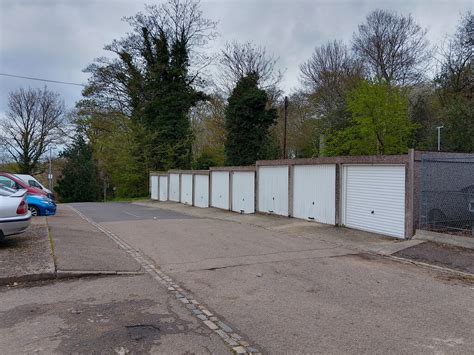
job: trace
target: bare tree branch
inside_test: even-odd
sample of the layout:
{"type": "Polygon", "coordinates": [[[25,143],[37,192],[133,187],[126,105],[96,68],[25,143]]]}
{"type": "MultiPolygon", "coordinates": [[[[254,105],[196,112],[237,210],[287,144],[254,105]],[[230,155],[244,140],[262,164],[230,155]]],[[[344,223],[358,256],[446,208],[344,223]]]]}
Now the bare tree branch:
{"type": "Polygon", "coordinates": [[[243,77],[253,73],[257,74],[260,87],[268,91],[275,91],[281,81],[283,75],[281,71],[276,69],[278,59],[271,55],[267,54],[265,47],[254,45],[252,42],[240,43],[234,41],[226,44],[225,48],[222,51],[219,60],[220,74],[220,85],[228,95],[233,89],[237,81],[243,77]]]}
{"type": "Polygon", "coordinates": [[[353,35],[353,50],[364,63],[369,74],[373,77],[385,80],[388,84],[405,85],[415,84],[423,80],[425,69],[429,66],[431,55],[426,38],[426,30],[417,25],[411,15],[406,17],[395,13],[383,10],[376,10],[367,15],[366,23],[359,25],[358,32],[353,35]]]}
{"type": "Polygon", "coordinates": [[[308,94],[314,98],[313,102],[316,104],[316,110],[319,115],[326,115],[332,111],[336,110],[344,104],[347,91],[354,87],[355,83],[364,76],[363,63],[352,55],[346,45],[339,41],[333,41],[316,48],[310,58],[304,63],[300,65],[301,76],[301,80],[306,89],[308,94]]]}
{"type": "Polygon", "coordinates": [[[29,88],[28,90],[20,89],[9,94],[8,110],[5,118],[0,121],[1,134],[0,139],[1,143],[12,157],[18,163],[21,173],[34,173],[42,156],[43,156],[51,144],[59,143],[63,141],[65,124],[64,118],[65,108],[63,101],[58,94],[50,91],[46,87],[42,90],[38,89],[36,90],[29,88]]]}

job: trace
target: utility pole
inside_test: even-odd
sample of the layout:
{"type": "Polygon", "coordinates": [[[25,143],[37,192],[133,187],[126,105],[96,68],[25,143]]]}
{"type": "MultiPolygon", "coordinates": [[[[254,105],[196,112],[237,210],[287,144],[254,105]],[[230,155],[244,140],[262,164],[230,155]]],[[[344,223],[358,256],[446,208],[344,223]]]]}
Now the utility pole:
{"type": "Polygon", "coordinates": [[[288,111],[288,104],[289,106],[288,98],[289,97],[285,96],[284,101],[284,128],[283,147],[283,159],[287,159],[287,129],[288,111]]]}
{"type": "Polygon", "coordinates": [[[49,150],[49,169],[48,173],[49,189],[51,191],[53,190],[52,183],[52,178],[53,180],[52,173],[52,149],[50,145],[49,150]]]}
{"type": "Polygon", "coordinates": [[[439,126],[437,127],[436,127],[438,134],[438,144],[437,148],[439,148],[436,150],[440,151],[441,149],[441,130],[442,128],[443,130],[444,126],[439,126]]]}

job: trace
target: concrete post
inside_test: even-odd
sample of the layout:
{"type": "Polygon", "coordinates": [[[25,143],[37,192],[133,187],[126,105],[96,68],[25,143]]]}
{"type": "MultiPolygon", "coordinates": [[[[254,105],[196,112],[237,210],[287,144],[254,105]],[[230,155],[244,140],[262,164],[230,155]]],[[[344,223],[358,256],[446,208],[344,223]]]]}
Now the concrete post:
{"type": "Polygon", "coordinates": [[[405,176],[405,239],[411,239],[414,233],[414,177],[415,155],[414,149],[410,149],[408,153],[408,159],[405,168],[406,175],[405,176]]]}
{"type": "Polygon", "coordinates": [[[288,217],[292,217],[293,215],[293,194],[294,190],[293,186],[294,182],[294,165],[290,164],[288,166],[288,217]]]}
{"type": "Polygon", "coordinates": [[[342,221],[341,221],[342,195],[341,191],[342,183],[342,165],[340,164],[335,164],[335,180],[336,178],[335,185],[335,224],[336,226],[340,226],[342,221]]]}

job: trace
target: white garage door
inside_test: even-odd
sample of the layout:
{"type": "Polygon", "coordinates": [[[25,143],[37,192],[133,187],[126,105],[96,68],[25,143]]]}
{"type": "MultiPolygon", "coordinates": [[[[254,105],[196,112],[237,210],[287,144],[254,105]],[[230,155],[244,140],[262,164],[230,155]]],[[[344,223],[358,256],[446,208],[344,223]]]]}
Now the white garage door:
{"type": "Polygon", "coordinates": [[[159,200],[162,201],[167,201],[168,199],[168,176],[160,176],[159,179],[159,200]]]}
{"type": "Polygon", "coordinates": [[[209,207],[209,176],[207,175],[195,175],[194,188],[194,205],[198,207],[209,207]]]}
{"type": "Polygon", "coordinates": [[[170,174],[169,177],[169,199],[172,201],[179,202],[180,181],[180,177],[179,174],[170,174]]]}
{"type": "Polygon", "coordinates": [[[158,176],[151,176],[151,199],[156,200],[158,199],[158,176]]]}
{"type": "Polygon", "coordinates": [[[261,212],[269,213],[274,213],[279,215],[288,216],[288,166],[274,166],[270,167],[258,167],[258,210],[261,212]]]}
{"type": "Polygon", "coordinates": [[[329,165],[316,165],[294,166],[293,201],[293,216],[297,218],[312,220],[322,223],[331,224],[335,224],[336,174],[336,168],[334,164],[329,165]]]}
{"type": "Polygon", "coordinates": [[[211,178],[211,203],[212,207],[224,209],[229,209],[229,172],[225,172],[213,171],[211,178]]]}
{"type": "Polygon", "coordinates": [[[255,213],[255,172],[251,171],[235,171],[232,176],[232,210],[236,212],[243,213],[255,213]]]}
{"type": "Polygon", "coordinates": [[[400,165],[379,165],[373,166],[353,165],[343,167],[343,211],[342,219],[345,226],[400,238],[404,238],[405,226],[405,167],[400,165]]]}
{"type": "Polygon", "coordinates": [[[192,205],[193,183],[193,175],[191,174],[182,174],[181,177],[181,197],[180,195],[181,201],[179,202],[186,204],[192,205]]]}

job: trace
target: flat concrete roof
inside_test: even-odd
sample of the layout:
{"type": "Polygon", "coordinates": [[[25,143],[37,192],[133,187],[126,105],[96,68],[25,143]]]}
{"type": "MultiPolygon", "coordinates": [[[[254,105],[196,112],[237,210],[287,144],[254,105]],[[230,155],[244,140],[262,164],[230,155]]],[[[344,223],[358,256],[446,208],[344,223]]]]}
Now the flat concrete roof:
{"type": "Polygon", "coordinates": [[[256,166],[267,166],[290,165],[310,165],[333,164],[406,164],[409,160],[409,155],[372,155],[370,156],[347,156],[325,157],[302,159],[290,159],[257,161],[256,166]]]}
{"type": "Polygon", "coordinates": [[[250,166],[237,166],[219,167],[210,167],[210,171],[254,171],[256,170],[256,166],[254,165],[250,166]]]}
{"type": "Polygon", "coordinates": [[[187,174],[204,175],[209,175],[209,170],[171,170],[170,169],[169,174],[187,174]]]}

